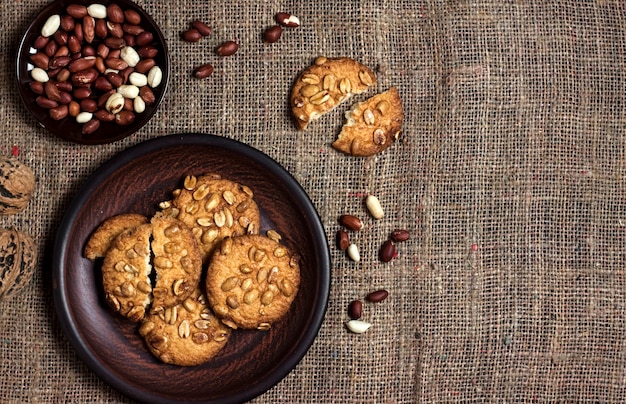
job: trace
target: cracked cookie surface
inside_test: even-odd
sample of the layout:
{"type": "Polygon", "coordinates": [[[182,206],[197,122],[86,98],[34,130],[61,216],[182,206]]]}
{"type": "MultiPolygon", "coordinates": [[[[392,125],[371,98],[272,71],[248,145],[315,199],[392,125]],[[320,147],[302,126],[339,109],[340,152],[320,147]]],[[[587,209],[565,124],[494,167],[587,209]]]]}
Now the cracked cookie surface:
{"type": "Polygon", "coordinates": [[[94,260],[105,256],[113,240],[124,230],[136,227],[140,225],[148,223],[148,218],[142,215],[133,213],[124,213],[108,218],[97,227],[90,237],[84,249],[84,256],[90,260],[94,260]]]}
{"type": "Polygon", "coordinates": [[[331,58],[320,56],[298,76],[292,89],[290,100],[292,113],[298,130],[305,130],[310,123],[332,110],[355,94],[360,94],[376,84],[377,80],[375,74],[366,66],[353,59],[345,57],[331,58]]]}
{"type": "Polygon", "coordinates": [[[387,148],[399,138],[403,117],[403,111],[401,101],[396,86],[359,103],[354,104],[350,110],[346,112],[346,122],[337,138],[332,145],[336,150],[355,156],[369,156],[379,153],[387,148]]]}
{"type": "Polygon", "coordinates": [[[177,219],[158,214],[151,219],[152,229],[152,238],[151,247],[153,255],[153,264],[156,275],[155,285],[153,291],[153,301],[151,312],[161,312],[166,308],[174,306],[187,299],[198,286],[202,272],[202,264],[201,253],[196,240],[188,226],[177,219]]]}
{"type": "Polygon", "coordinates": [[[149,224],[143,224],[133,228],[124,230],[113,239],[102,264],[102,271],[103,287],[107,304],[115,311],[135,322],[142,320],[152,300],[150,275],[152,268],[150,260],[150,239],[153,227],[149,224]]]}

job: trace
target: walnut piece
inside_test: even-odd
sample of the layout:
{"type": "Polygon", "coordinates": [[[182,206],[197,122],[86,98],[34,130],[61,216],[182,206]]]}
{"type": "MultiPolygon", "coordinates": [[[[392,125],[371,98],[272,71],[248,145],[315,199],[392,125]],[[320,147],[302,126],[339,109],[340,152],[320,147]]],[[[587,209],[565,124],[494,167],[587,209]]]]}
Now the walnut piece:
{"type": "Polygon", "coordinates": [[[18,213],[26,207],[33,194],[35,186],[35,177],[33,171],[14,157],[0,157],[0,215],[8,215],[18,213]]]}
{"type": "Polygon", "coordinates": [[[30,282],[37,262],[37,250],[32,238],[27,233],[11,228],[9,229],[0,229],[0,300],[7,299],[15,294],[30,282]]]}

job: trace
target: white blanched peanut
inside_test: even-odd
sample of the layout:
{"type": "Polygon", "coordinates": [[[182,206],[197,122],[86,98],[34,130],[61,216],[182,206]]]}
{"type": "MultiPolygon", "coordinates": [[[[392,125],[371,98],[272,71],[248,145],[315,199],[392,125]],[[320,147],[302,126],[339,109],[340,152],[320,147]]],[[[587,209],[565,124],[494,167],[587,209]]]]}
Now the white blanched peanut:
{"type": "Polygon", "coordinates": [[[44,37],[49,37],[51,36],[59,29],[61,20],[60,15],[56,14],[49,17],[44,24],[41,30],[41,35],[44,37]]]}
{"type": "Polygon", "coordinates": [[[133,99],[133,108],[136,113],[142,113],[144,112],[146,107],[145,102],[141,97],[137,97],[133,99]]]}
{"type": "Polygon", "coordinates": [[[133,99],[137,97],[139,94],[140,89],[136,86],[131,84],[126,84],[120,86],[117,91],[120,94],[125,98],[133,99]]]}
{"type": "Polygon", "coordinates": [[[356,262],[360,262],[360,255],[359,250],[356,244],[350,244],[347,249],[347,253],[350,259],[351,259],[356,262]]]}
{"type": "Polygon", "coordinates": [[[140,87],[147,85],[147,76],[144,74],[136,72],[134,72],[129,75],[129,82],[133,85],[140,87]]]}
{"type": "Polygon", "coordinates": [[[101,4],[92,4],[87,7],[87,13],[92,17],[98,19],[105,19],[107,16],[107,11],[105,6],[101,4]]]}
{"type": "Polygon", "coordinates": [[[300,22],[299,18],[286,12],[280,12],[275,15],[276,22],[277,21],[280,25],[291,28],[295,28],[300,26],[300,22]]]}
{"type": "Polygon", "coordinates": [[[113,114],[117,114],[123,109],[124,105],[124,96],[118,92],[111,95],[107,100],[105,104],[106,110],[113,114]]]}
{"type": "Polygon", "coordinates": [[[360,320],[351,320],[346,323],[346,326],[351,332],[359,334],[363,333],[368,330],[371,326],[371,324],[367,322],[360,320]]]}
{"type": "Polygon", "coordinates": [[[126,62],[130,67],[135,67],[140,60],[141,59],[139,55],[135,49],[130,46],[126,46],[121,49],[120,54],[120,58],[126,62]]]}
{"type": "Polygon", "coordinates": [[[384,215],[384,211],[381,205],[379,200],[376,196],[372,195],[369,195],[366,199],[366,204],[367,208],[372,216],[376,219],[381,219],[384,215]]]}
{"type": "Polygon", "coordinates": [[[49,81],[49,77],[47,72],[39,67],[36,67],[31,70],[31,77],[36,81],[43,83],[45,83],[49,81]]]}
{"type": "Polygon", "coordinates": [[[79,123],[86,123],[92,119],[93,115],[93,114],[89,112],[83,111],[84,112],[80,112],[76,117],[76,122],[79,123]]]}
{"type": "Polygon", "coordinates": [[[148,84],[150,87],[154,88],[158,86],[161,82],[162,78],[162,70],[157,66],[153,66],[149,71],[147,76],[148,84]]]}

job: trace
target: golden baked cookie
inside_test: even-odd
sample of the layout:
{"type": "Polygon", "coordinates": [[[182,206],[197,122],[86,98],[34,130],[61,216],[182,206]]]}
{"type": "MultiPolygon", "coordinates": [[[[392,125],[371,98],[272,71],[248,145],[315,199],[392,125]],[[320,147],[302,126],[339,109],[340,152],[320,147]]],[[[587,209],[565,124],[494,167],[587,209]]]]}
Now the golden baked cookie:
{"type": "Polygon", "coordinates": [[[166,309],[161,313],[147,315],[139,329],[139,333],[143,337],[150,352],[163,362],[180,366],[194,366],[202,364],[212,358],[222,349],[229,339],[231,330],[220,322],[208,308],[204,294],[198,288],[193,291],[192,295],[178,305],[166,309]]]}
{"type": "Polygon", "coordinates": [[[346,121],[337,139],[331,144],[336,150],[355,156],[371,156],[384,150],[397,140],[400,134],[403,117],[403,111],[401,101],[396,87],[392,87],[387,91],[376,95],[362,102],[356,103],[346,114],[346,121]]]}
{"type": "Polygon", "coordinates": [[[223,323],[232,328],[257,329],[266,330],[287,313],[298,291],[300,279],[299,257],[291,253],[287,248],[271,238],[260,235],[246,235],[224,239],[212,256],[207,271],[206,290],[209,303],[215,314],[223,323]]]}
{"type": "Polygon", "coordinates": [[[216,174],[206,174],[198,177],[190,176],[185,178],[182,189],[176,191],[168,212],[191,228],[198,241],[202,254],[203,263],[207,262],[216,245],[225,237],[242,235],[248,233],[258,233],[260,226],[260,215],[258,207],[253,198],[253,192],[246,186],[224,178],[216,174]]]}
{"type": "Polygon", "coordinates": [[[152,229],[152,240],[151,247],[153,255],[153,264],[156,275],[155,287],[152,291],[153,301],[151,312],[160,313],[165,309],[179,304],[189,297],[199,284],[202,271],[202,264],[201,253],[196,240],[188,226],[174,218],[157,214],[151,219],[152,229]]]}
{"type": "Polygon", "coordinates": [[[315,61],[313,65],[305,69],[296,80],[291,93],[291,106],[296,125],[299,130],[305,130],[310,122],[317,119],[337,106],[355,94],[361,93],[377,83],[375,74],[366,66],[350,58],[345,57],[331,58],[320,56],[315,61]]]}
{"type": "Polygon", "coordinates": [[[92,234],[87,243],[84,250],[84,256],[91,260],[104,257],[110,246],[112,241],[124,230],[136,227],[140,225],[148,223],[148,219],[144,216],[139,214],[130,213],[113,216],[109,218],[99,225],[92,234]]]}
{"type": "Polygon", "coordinates": [[[152,300],[152,291],[151,282],[149,277],[152,269],[150,261],[150,238],[153,227],[149,224],[143,224],[136,227],[124,230],[113,240],[105,256],[102,267],[103,287],[107,304],[115,311],[133,321],[139,321],[144,318],[145,313],[152,300]]]}

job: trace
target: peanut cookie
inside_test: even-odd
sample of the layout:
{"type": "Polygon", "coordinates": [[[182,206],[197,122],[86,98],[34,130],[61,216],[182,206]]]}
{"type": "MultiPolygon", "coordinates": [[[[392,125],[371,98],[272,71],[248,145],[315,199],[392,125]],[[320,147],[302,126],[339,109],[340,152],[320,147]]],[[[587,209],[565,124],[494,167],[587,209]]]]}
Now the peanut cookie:
{"type": "Polygon", "coordinates": [[[346,114],[346,121],[337,139],[332,145],[335,149],[354,156],[371,156],[384,150],[392,144],[400,135],[403,113],[401,101],[397,89],[393,87],[387,91],[376,95],[362,102],[355,104],[346,114]]]}
{"type": "Polygon", "coordinates": [[[157,214],[151,219],[153,239],[151,245],[153,256],[153,264],[156,274],[155,286],[153,290],[153,303],[151,312],[158,313],[169,307],[179,304],[189,297],[199,284],[202,271],[201,253],[191,229],[177,219],[157,214]]]}
{"type": "Polygon", "coordinates": [[[354,60],[346,57],[334,58],[328,58],[321,56],[316,59],[313,65],[305,69],[297,79],[292,89],[291,96],[292,113],[295,119],[296,126],[300,130],[305,130],[310,122],[318,118],[355,94],[359,94],[376,84],[376,76],[369,68],[354,60]]]}
{"type": "Polygon", "coordinates": [[[139,333],[145,339],[148,349],[158,358],[165,363],[183,366],[193,366],[202,364],[216,355],[224,346],[228,340],[231,330],[220,322],[208,308],[204,294],[197,287],[189,297],[180,304],[166,309],[162,313],[148,315],[139,328],[139,333]]]}
{"type": "Polygon", "coordinates": [[[207,262],[216,245],[225,237],[242,235],[248,233],[258,233],[260,226],[260,215],[258,207],[253,198],[253,192],[246,186],[224,178],[216,174],[206,174],[198,177],[190,176],[185,178],[182,189],[175,191],[175,196],[166,212],[177,217],[181,221],[191,228],[198,241],[202,254],[203,263],[207,262]]]}
{"type": "Polygon", "coordinates": [[[256,329],[267,330],[276,321],[283,317],[287,312],[298,291],[300,279],[299,257],[290,253],[287,248],[271,238],[260,235],[246,235],[224,239],[211,258],[207,271],[206,286],[207,296],[214,313],[223,323],[232,328],[256,329]]]}
{"type": "Polygon", "coordinates": [[[148,223],[148,219],[144,216],[139,214],[129,213],[114,216],[106,220],[98,226],[87,242],[84,251],[84,256],[90,260],[104,257],[112,242],[122,231],[148,223]]]}
{"type": "Polygon", "coordinates": [[[113,240],[105,256],[102,268],[103,286],[105,294],[105,300],[112,309],[133,321],[139,321],[144,318],[147,307],[150,305],[152,298],[151,294],[152,290],[150,278],[149,278],[152,268],[150,261],[150,238],[153,227],[149,224],[143,224],[136,227],[124,230],[113,240]]]}

